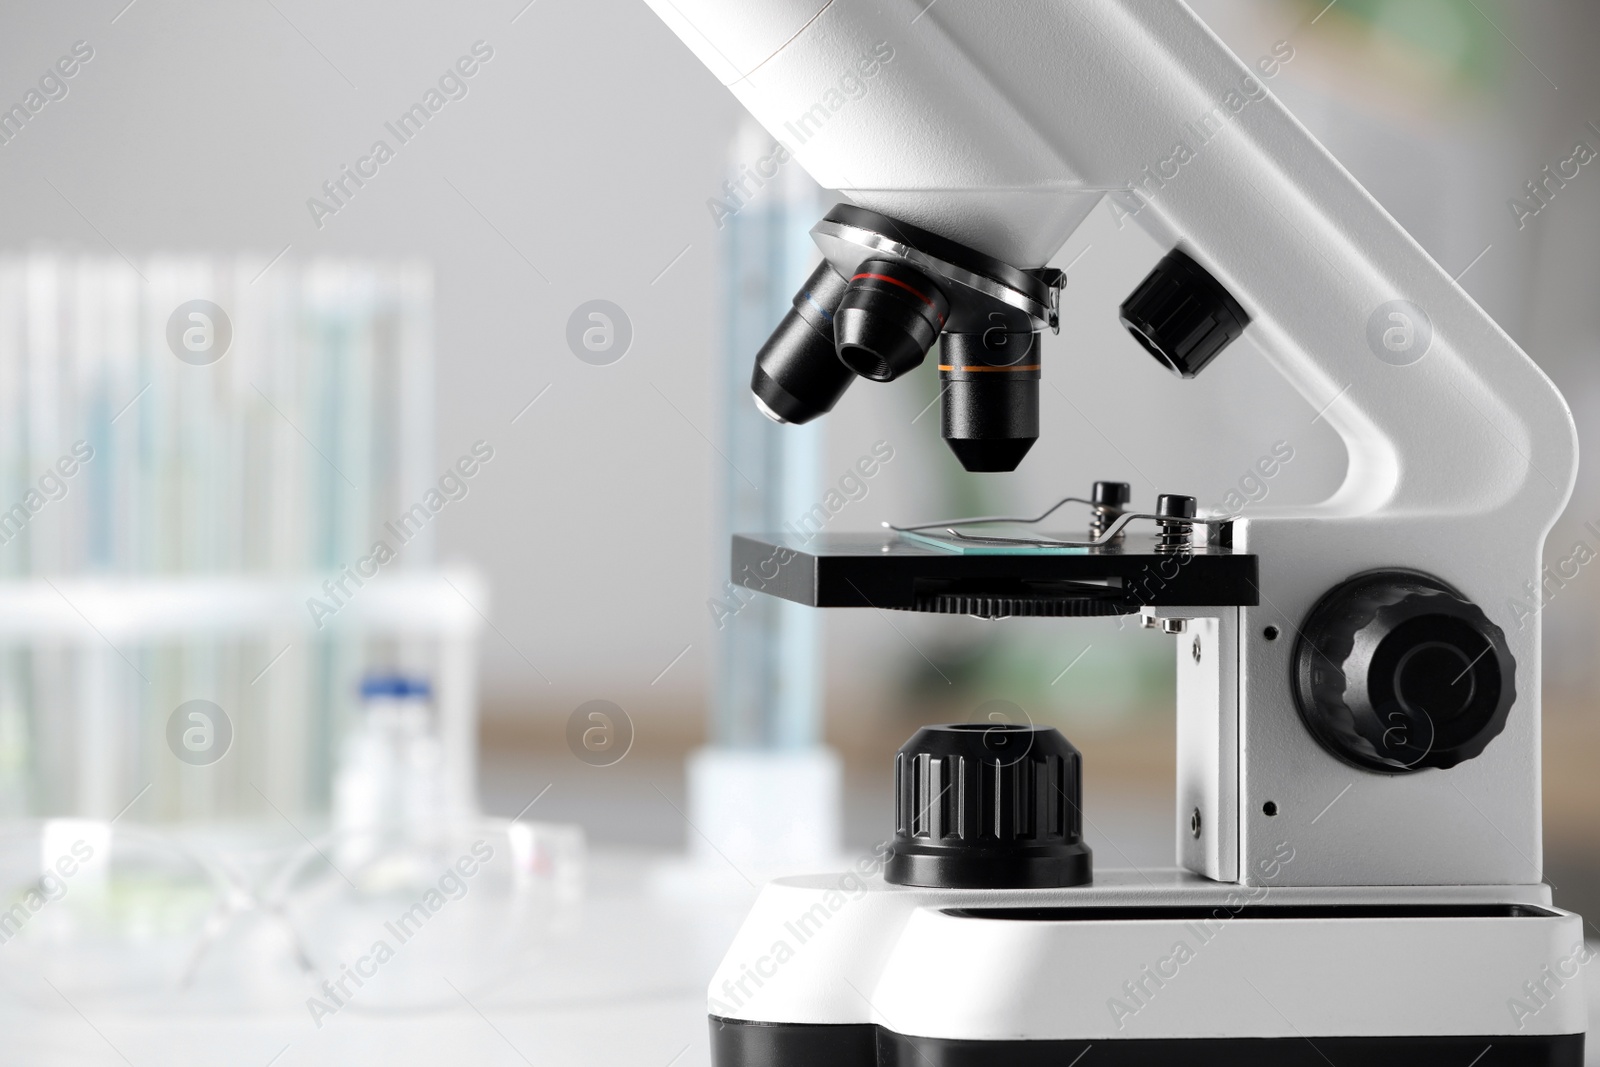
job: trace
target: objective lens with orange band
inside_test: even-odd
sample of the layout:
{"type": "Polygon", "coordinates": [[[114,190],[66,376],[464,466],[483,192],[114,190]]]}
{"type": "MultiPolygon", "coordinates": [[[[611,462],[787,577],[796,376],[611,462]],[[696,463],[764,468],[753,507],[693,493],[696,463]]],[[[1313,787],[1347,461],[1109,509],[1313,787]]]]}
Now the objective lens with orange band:
{"type": "Polygon", "coordinates": [[[972,365],[966,366],[955,366],[947,364],[941,364],[937,367],[941,372],[954,373],[983,373],[987,372],[998,373],[1033,372],[1041,371],[1042,364],[1031,364],[1011,367],[1005,366],[972,365]]]}
{"type": "Polygon", "coordinates": [[[993,328],[980,333],[947,333],[941,338],[939,368],[942,387],[942,433],[967,471],[1014,471],[1039,435],[1040,336],[1033,332],[993,328]]]}

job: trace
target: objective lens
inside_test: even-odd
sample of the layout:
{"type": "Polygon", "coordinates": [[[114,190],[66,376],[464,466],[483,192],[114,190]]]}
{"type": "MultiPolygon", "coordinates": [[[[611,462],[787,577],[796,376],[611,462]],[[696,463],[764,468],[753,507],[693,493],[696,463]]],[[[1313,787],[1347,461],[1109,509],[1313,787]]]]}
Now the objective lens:
{"type": "Polygon", "coordinates": [[[1000,327],[976,334],[945,334],[941,341],[942,435],[965,469],[974,472],[1003,472],[1015,470],[1039,435],[1040,336],[1033,332],[1012,332],[1000,327]]]}
{"type": "Polygon", "coordinates": [[[918,366],[939,337],[949,313],[949,304],[942,292],[923,273],[903,263],[871,259],[859,266],[839,307],[835,328],[838,359],[854,372],[873,381],[886,382],[899,377],[918,366]]]}
{"type": "Polygon", "coordinates": [[[779,423],[806,423],[832,409],[855,377],[851,370],[841,363],[835,349],[835,316],[849,283],[824,260],[800,288],[789,311],[756,357],[751,386],[756,404],[765,415],[779,423]]]}

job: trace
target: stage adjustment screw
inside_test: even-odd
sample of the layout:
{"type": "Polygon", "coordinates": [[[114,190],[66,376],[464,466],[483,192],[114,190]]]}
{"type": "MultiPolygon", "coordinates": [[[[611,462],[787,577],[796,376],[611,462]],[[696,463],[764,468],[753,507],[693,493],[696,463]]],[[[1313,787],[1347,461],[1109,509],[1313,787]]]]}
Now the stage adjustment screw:
{"type": "MultiPolygon", "coordinates": [[[[1092,510],[1089,532],[1089,540],[1098,540],[1104,536],[1106,529],[1122,515],[1131,499],[1131,487],[1128,483],[1120,482],[1096,481],[1091,494],[1092,510]]],[[[1113,539],[1112,543],[1121,543],[1125,535],[1120,531],[1113,539]]]]}
{"type": "Polygon", "coordinates": [[[1156,512],[1161,532],[1156,547],[1157,553],[1170,554],[1193,554],[1193,521],[1197,512],[1197,502],[1194,497],[1168,494],[1163,494],[1158,497],[1156,512]]]}

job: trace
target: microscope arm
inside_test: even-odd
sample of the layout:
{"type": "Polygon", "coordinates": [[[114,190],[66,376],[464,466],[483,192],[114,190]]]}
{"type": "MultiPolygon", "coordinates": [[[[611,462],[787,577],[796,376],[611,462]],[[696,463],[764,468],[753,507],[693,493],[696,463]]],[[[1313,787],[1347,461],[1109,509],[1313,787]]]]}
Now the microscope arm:
{"type": "Polygon", "coordinates": [[[1481,520],[1515,513],[1514,527],[1542,535],[1561,511],[1575,473],[1575,438],[1569,412],[1550,382],[1497,326],[1310,135],[1184,4],[1171,0],[1011,0],[999,5],[968,0],[766,0],[647,0],[657,12],[818,181],[864,206],[929,229],[1023,268],[1043,266],[1107,193],[1163,243],[1183,243],[1241,301],[1255,322],[1247,334],[1316,411],[1339,397],[1324,414],[1351,452],[1346,483],[1318,513],[1451,516],[1481,520]],[[1401,369],[1375,358],[1366,340],[1372,312],[1398,298],[1426,310],[1435,332],[1426,361],[1401,369]]]}
{"type": "MultiPolygon", "coordinates": [[[[1519,610],[1539,583],[1543,540],[1569,498],[1577,465],[1571,413],[1545,375],[1268,92],[1258,73],[1240,61],[1178,0],[646,0],[673,30],[822,185],[840,189],[855,203],[933,232],[1023,269],[1044,266],[1094,207],[1109,195],[1162,243],[1181,246],[1233,294],[1253,320],[1244,336],[1305,400],[1308,423],[1320,412],[1348,450],[1347,477],[1334,496],[1316,506],[1263,513],[1238,521],[1234,547],[1260,558],[1260,607],[1219,610],[1215,640],[1229,667],[1218,674],[1180,677],[1180,794],[1197,789],[1213,832],[1198,846],[1179,840],[1185,864],[1214,878],[1245,881],[1290,826],[1309,844],[1291,875],[1300,885],[1523,884],[1539,881],[1539,615],[1519,610]],[[1503,735],[1481,756],[1449,771],[1392,776],[1355,771],[1307,743],[1290,691],[1289,641],[1263,642],[1268,626],[1292,636],[1320,597],[1349,576],[1378,568],[1423,570],[1460,590],[1504,630],[1517,666],[1517,704],[1503,735]],[[1386,351],[1381,342],[1395,300],[1421,309],[1407,352],[1386,351]],[[1202,750],[1185,751],[1184,722],[1204,721],[1202,750]],[[1310,818],[1338,795],[1337,818],[1310,818]],[[1285,817],[1262,820],[1264,798],[1285,817]]],[[[1228,358],[1257,359],[1241,346],[1228,358]]]]}

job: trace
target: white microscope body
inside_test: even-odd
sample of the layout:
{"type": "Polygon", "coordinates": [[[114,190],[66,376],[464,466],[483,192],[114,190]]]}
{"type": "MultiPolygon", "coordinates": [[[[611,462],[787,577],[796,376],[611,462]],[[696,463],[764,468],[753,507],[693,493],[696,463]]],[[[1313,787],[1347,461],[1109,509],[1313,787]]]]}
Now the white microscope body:
{"type": "Polygon", "coordinates": [[[1265,89],[1262,70],[1247,68],[1178,0],[647,0],[659,15],[820,183],[859,205],[1025,271],[1042,268],[1104,196],[1116,196],[1160,243],[1183,249],[1244,308],[1245,338],[1343,438],[1349,466],[1342,488],[1318,506],[1255,513],[1232,524],[1231,549],[1258,561],[1256,604],[1145,606],[1144,614],[1188,621],[1179,647],[1177,869],[1164,872],[1099,871],[1090,885],[1039,889],[948,889],[886,884],[874,870],[778,881],[765,890],[709,990],[719,1064],[1048,1063],[1145,1062],[1309,1063],[1476,1062],[1580,1064],[1585,1017],[1578,967],[1587,960],[1580,919],[1553,908],[1542,880],[1539,614],[1517,610],[1540,584],[1542,546],[1576,479],[1575,429],[1564,401],[1543,373],[1265,89]],[[1482,609],[1514,663],[1514,701],[1497,735],[1456,764],[1395,773],[1335,756],[1297,710],[1295,647],[1318,604],[1355,575],[1421,572],[1482,609]],[[1403,335],[1387,349],[1368,340],[1394,327],[1403,335]]]}

